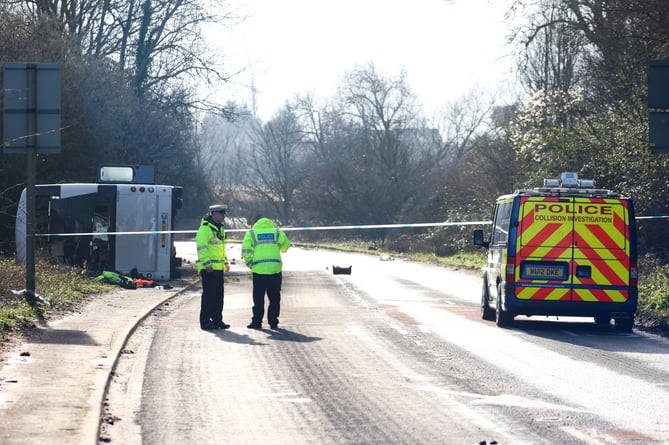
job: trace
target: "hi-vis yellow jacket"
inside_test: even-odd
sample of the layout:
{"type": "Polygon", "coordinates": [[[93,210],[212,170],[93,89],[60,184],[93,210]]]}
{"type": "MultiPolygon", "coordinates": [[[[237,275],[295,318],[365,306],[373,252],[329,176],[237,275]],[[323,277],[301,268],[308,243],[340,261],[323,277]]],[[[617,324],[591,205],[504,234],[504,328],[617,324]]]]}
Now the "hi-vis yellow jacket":
{"type": "Polygon", "coordinates": [[[281,253],[287,251],[290,246],[290,242],[284,232],[274,226],[271,220],[264,218],[260,218],[253,226],[251,230],[247,231],[244,237],[242,245],[242,255],[247,266],[255,273],[263,275],[268,275],[280,273],[282,269],[281,253]]]}
{"type": "Polygon", "coordinates": [[[211,267],[215,270],[224,270],[227,263],[226,250],[226,235],[223,227],[212,220],[208,215],[202,218],[201,224],[196,235],[196,244],[198,259],[197,267],[198,269],[198,274],[207,267],[211,267]]]}

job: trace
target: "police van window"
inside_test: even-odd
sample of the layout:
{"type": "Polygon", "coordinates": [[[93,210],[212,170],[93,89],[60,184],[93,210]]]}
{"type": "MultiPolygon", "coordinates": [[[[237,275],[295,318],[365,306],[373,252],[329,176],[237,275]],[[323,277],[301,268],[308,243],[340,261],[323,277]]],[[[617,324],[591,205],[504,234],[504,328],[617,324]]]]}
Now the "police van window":
{"type": "Polygon", "coordinates": [[[504,203],[498,204],[495,215],[493,231],[491,243],[492,245],[501,244],[506,244],[508,237],[508,231],[509,231],[512,202],[508,202],[504,203]]]}

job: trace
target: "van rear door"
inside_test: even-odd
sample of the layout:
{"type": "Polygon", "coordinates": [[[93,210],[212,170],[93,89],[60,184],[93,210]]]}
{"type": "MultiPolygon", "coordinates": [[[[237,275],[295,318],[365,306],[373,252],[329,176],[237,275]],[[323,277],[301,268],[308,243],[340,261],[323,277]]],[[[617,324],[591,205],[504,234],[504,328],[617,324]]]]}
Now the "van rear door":
{"type": "Polygon", "coordinates": [[[533,300],[611,302],[625,302],[629,296],[630,274],[630,214],[626,200],[614,199],[575,197],[551,197],[527,196],[521,198],[519,216],[519,230],[517,240],[516,273],[516,298],[533,300]]]}

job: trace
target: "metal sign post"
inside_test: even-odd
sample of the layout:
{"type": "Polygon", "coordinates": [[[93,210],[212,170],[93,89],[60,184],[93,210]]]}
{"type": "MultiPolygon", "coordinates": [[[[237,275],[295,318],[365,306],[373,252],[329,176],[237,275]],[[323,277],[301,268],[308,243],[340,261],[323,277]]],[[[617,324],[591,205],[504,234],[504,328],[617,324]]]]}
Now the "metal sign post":
{"type": "Polygon", "coordinates": [[[36,154],[60,154],[60,115],[61,77],[59,64],[34,64],[8,63],[4,66],[4,112],[3,127],[4,135],[3,148],[5,154],[26,154],[26,294],[28,302],[32,305],[36,305],[35,288],[35,229],[36,199],[35,195],[36,175],[36,154]]]}
{"type": "Polygon", "coordinates": [[[648,80],[649,137],[650,150],[654,154],[665,154],[669,153],[669,61],[662,61],[656,60],[649,63],[648,80]]]}

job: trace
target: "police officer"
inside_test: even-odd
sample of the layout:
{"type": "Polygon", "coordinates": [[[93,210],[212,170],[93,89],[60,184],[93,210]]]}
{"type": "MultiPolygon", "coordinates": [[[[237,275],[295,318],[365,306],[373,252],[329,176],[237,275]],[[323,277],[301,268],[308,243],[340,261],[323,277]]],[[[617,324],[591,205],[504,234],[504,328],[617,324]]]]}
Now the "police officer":
{"type": "Polygon", "coordinates": [[[222,314],[224,299],[224,271],[229,272],[229,266],[226,255],[226,236],[223,224],[228,207],[224,205],[211,205],[209,209],[209,214],[203,217],[196,236],[196,243],[198,259],[197,268],[202,281],[202,290],[200,316],[200,327],[205,330],[226,329],[231,326],[223,322],[222,314]]]}
{"type": "Polygon", "coordinates": [[[268,218],[256,218],[255,224],[245,234],[242,245],[242,255],[246,264],[253,273],[253,298],[252,321],[247,327],[251,329],[261,329],[264,312],[264,298],[266,293],[269,300],[267,312],[267,320],[271,329],[278,329],[280,310],[280,306],[282,279],[282,266],[281,253],[286,252],[290,246],[290,242],[284,232],[279,229],[268,218]]]}

